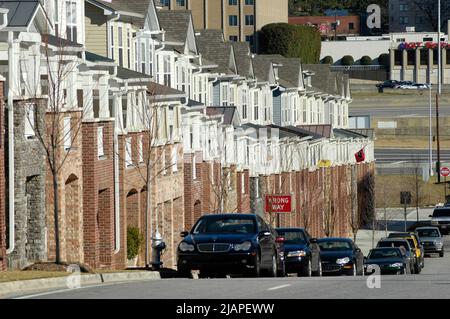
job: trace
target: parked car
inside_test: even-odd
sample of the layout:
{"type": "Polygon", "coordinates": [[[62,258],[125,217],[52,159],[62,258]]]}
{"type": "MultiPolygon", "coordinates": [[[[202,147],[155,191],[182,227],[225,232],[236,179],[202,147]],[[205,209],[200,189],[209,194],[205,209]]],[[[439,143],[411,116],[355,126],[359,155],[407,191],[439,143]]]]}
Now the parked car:
{"type": "Polygon", "coordinates": [[[418,262],[415,266],[414,272],[418,274],[419,273],[420,273],[422,268],[424,268],[424,249],[420,243],[419,237],[416,233],[412,232],[396,232],[389,234],[388,238],[400,238],[408,240],[408,241],[410,245],[414,251],[416,258],[418,262]]]}
{"type": "Polygon", "coordinates": [[[444,257],[444,241],[440,231],[438,227],[419,227],[415,229],[419,235],[422,246],[423,244],[425,254],[438,253],[440,257],[444,257]]]}
{"type": "Polygon", "coordinates": [[[309,277],[313,275],[320,276],[322,275],[322,265],[320,255],[320,249],[316,239],[311,237],[309,233],[304,228],[277,228],[276,231],[280,237],[284,238],[284,250],[286,273],[296,273],[300,276],[307,276],[309,277]]]}
{"type": "Polygon", "coordinates": [[[402,238],[396,239],[389,239],[385,238],[385,239],[380,240],[377,245],[377,248],[387,248],[385,247],[399,248],[403,247],[406,251],[406,255],[409,257],[410,263],[410,269],[413,274],[416,268],[419,267],[420,270],[419,262],[416,257],[414,249],[411,247],[407,239],[400,239],[402,238]]]}
{"type": "Polygon", "coordinates": [[[406,86],[411,86],[415,84],[414,82],[410,81],[398,81],[394,86],[393,88],[396,89],[400,89],[408,87],[406,86]]]}
{"type": "Polygon", "coordinates": [[[270,276],[284,275],[284,263],[282,239],[277,237],[276,231],[268,225],[259,216],[251,214],[218,214],[202,216],[195,224],[190,232],[182,232],[181,236],[185,238],[179,243],[177,254],[177,263],[179,276],[190,277],[192,270],[200,270],[200,277],[206,277],[219,274],[242,274],[246,276],[259,277],[264,270],[270,276]]]}
{"type": "Polygon", "coordinates": [[[379,267],[381,274],[411,274],[412,272],[410,257],[408,255],[406,249],[398,247],[384,247],[380,248],[376,248],[371,250],[365,259],[364,264],[365,274],[370,275],[372,272],[369,267],[371,265],[375,265],[379,267]]]}
{"type": "Polygon", "coordinates": [[[400,89],[415,90],[422,90],[429,89],[429,85],[425,84],[413,83],[409,83],[405,84],[400,84],[399,87],[400,89]]]}
{"type": "Polygon", "coordinates": [[[428,217],[431,217],[431,225],[439,228],[440,232],[443,234],[448,234],[450,230],[450,207],[439,207],[434,209],[433,214],[428,217]]]}
{"type": "Polygon", "coordinates": [[[385,81],[376,85],[376,87],[381,88],[394,88],[398,83],[398,81],[394,80],[388,80],[386,81],[385,81]]]}
{"type": "Polygon", "coordinates": [[[343,274],[356,276],[363,274],[364,259],[364,255],[351,239],[345,238],[325,238],[317,240],[320,248],[320,254],[322,265],[322,270],[323,274],[343,274]]]}

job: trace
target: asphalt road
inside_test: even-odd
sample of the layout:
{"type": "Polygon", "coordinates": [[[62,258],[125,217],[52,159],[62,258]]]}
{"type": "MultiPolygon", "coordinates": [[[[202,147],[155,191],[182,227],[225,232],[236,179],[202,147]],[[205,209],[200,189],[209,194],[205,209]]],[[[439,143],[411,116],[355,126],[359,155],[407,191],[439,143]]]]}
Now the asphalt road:
{"type": "MultiPolygon", "coordinates": [[[[415,162],[427,163],[429,159],[429,150],[425,149],[375,149],[375,157],[378,163],[400,163],[404,162],[417,163],[415,162]]],[[[441,150],[441,162],[450,162],[450,150],[441,150]]],[[[437,161],[437,151],[433,149],[433,161],[437,161]]]]}
{"type": "MultiPolygon", "coordinates": [[[[401,106],[375,106],[371,107],[365,106],[353,106],[351,105],[349,109],[349,116],[358,116],[369,115],[371,118],[376,117],[390,118],[413,117],[429,117],[429,105],[423,106],[411,106],[407,105],[401,106]]],[[[450,107],[446,106],[440,107],[440,116],[450,116],[450,107]]],[[[432,107],[432,117],[435,118],[435,104],[432,107]]]]}
{"type": "Polygon", "coordinates": [[[335,277],[320,277],[306,278],[288,277],[284,278],[234,279],[168,279],[96,286],[97,287],[84,287],[74,290],[70,290],[23,296],[27,298],[46,299],[95,299],[99,298],[114,299],[120,298],[153,299],[226,299],[234,300],[245,299],[323,299],[327,298],[348,299],[360,299],[383,298],[392,299],[421,298],[429,299],[444,298],[449,298],[450,280],[450,237],[446,236],[447,254],[443,259],[436,256],[425,259],[425,267],[420,275],[385,275],[380,277],[380,288],[369,288],[367,284],[369,277],[349,277],[345,276],[335,277]]]}

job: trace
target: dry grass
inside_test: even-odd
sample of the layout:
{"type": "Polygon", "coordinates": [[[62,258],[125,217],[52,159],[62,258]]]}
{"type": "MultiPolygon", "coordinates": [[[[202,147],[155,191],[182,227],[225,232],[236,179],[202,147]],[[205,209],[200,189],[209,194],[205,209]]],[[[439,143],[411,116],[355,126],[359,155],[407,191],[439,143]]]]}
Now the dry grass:
{"type": "MultiPolygon", "coordinates": [[[[415,207],[416,199],[416,194],[415,175],[406,175],[402,176],[398,175],[377,175],[375,181],[376,185],[375,189],[376,189],[376,208],[383,208],[385,204],[388,208],[401,207],[400,202],[400,191],[409,191],[412,195],[412,202],[411,206],[415,207]]],[[[436,185],[436,177],[432,177],[429,182],[423,182],[420,175],[419,177],[419,207],[424,207],[444,202],[444,184],[436,185]]]]}
{"type": "Polygon", "coordinates": [[[40,279],[45,278],[62,277],[70,275],[70,273],[66,272],[39,271],[7,271],[3,272],[0,272],[0,282],[19,281],[23,280],[40,279]]]}

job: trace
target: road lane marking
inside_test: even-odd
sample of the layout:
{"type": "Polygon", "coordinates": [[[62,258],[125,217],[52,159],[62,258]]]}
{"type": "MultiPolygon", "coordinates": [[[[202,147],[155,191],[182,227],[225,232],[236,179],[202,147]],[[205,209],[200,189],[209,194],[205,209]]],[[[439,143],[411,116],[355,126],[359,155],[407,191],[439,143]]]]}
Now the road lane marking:
{"type": "Polygon", "coordinates": [[[291,286],[291,284],[285,284],[287,285],[283,285],[277,286],[267,289],[269,291],[277,290],[285,288],[291,286]]]}

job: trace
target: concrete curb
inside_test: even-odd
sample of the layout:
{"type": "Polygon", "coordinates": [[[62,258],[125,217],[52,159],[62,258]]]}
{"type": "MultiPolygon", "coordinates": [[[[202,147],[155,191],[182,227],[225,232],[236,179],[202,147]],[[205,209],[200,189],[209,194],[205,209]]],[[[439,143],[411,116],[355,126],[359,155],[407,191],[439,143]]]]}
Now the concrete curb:
{"type": "MultiPolygon", "coordinates": [[[[0,283],[0,298],[6,298],[14,296],[23,295],[41,291],[61,289],[67,289],[69,276],[64,277],[48,278],[19,281],[15,281],[0,283]]],[[[162,278],[158,272],[141,271],[143,272],[132,272],[110,273],[103,274],[81,275],[80,280],[81,286],[99,285],[104,283],[125,282],[129,281],[152,280],[158,280],[162,278]]]]}

